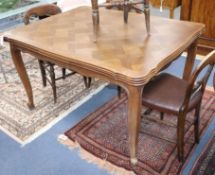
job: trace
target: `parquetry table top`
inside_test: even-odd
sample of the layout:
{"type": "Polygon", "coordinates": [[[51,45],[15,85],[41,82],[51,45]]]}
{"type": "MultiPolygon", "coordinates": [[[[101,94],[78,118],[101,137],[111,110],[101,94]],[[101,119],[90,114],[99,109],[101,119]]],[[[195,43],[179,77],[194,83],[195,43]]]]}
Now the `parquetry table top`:
{"type": "Polygon", "coordinates": [[[130,82],[133,84],[143,84],[156,74],[163,67],[174,59],[200,35],[205,25],[202,24],[166,19],[158,17],[151,17],[151,35],[147,36],[145,24],[145,18],[143,14],[130,13],[127,25],[122,19],[122,12],[113,10],[100,9],[100,22],[99,31],[96,43],[94,37],[91,12],[91,7],[81,7],[74,10],[54,16],[50,17],[27,26],[23,26],[6,33],[6,40],[17,45],[22,45],[22,47],[34,48],[44,55],[54,55],[53,60],[59,59],[63,62],[70,64],[77,63],[83,67],[97,71],[103,72],[114,77],[118,80],[130,82]]]}

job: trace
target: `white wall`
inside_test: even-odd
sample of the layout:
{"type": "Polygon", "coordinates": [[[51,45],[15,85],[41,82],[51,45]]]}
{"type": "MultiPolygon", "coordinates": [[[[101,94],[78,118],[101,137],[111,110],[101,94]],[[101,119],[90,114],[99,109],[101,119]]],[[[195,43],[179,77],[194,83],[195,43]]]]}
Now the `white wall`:
{"type": "MultiPolygon", "coordinates": [[[[59,0],[57,4],[62,10],[63,11],[67,11],[74,8],[81,6],[91,6],[91,0],[59,0]]],[[[101,3],[105,2],[105,0],[98,0],[99,3],[101,3]]]]}

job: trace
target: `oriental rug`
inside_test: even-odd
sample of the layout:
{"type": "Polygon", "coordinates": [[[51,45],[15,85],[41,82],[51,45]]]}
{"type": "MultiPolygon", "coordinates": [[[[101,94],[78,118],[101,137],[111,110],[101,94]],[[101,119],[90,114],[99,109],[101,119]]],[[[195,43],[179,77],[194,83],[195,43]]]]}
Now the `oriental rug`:
{"type": "MultiPolygon", "coordinates": [[[[25,64],[30,80],[33,90],[35,109],[31,110],[26,106],[27,100],[26,93],[18,75],[15,68],[11,58],[10,53],[7,48],[0,50],[0,120],[0,128],[21,143],[24,143],[36,136],[38,131],[40,132],[46,127],[51,127],[50,123],[57,122],[57,120],[61,119],[70,112],[76,108],[89,98],[100,90],[105,86],[105,82],[100,80],[93,80],[91,87],[89,89],[85,88],[83,77],[77,74],[66,78],[65,80],[59,80],[56,82],[57,88],[57,101],[55,104],[53,100],[53,95],[51,87],[48,82],[47,87],[43,87],[42,82],[40,71],[37,59],[32,56],[28,54],[23,54],[25,64]]],[[[61,69],[56,66],[57,70],[55,72],[57,76],[62,74],[61,69]]]]}
{"type": "MultiPolygon", "coordinates": [[[[131,166],[129,159],[128,137],[127,128],[127,96],[125,95],[120,98],[116,97],[111,100],[94,112],[92,113],[75,126],[59,137],[59,141],[71,148],[75,148],[78,147],[83,158],[98,165],[113,174],[124,175],[130,174],[145,175],[174,175],[179,174],[183,165],[178,162],[176,144],[176,126],[177,116],[164,114],[164,120],[160,120],[160,113],[156,111],[152,111],[149,115],[142,115],[141,126],[138,141],[138,162],[136,166],[131,166]]],[[[200,134],[202,134],[205,129],[215,115],[215,97],[214,92],[207,90],[203,98],[200,123],[200,134]]],[[[193,112],[190,112],[186,119],[185,150],[185,157],[187,158],[194,147],[193,118],[193,112]]],[[[143,106],[142,108],[142,114],[146,110],[143,106]]]]}
{"type": "Polygon", "coordinates": [[[196,161],[192,169],[190,174],[193,175],[215,175],[215,133],[214,131],[213,135],[208,143],[205,147],[199,158],[196,161]]]}

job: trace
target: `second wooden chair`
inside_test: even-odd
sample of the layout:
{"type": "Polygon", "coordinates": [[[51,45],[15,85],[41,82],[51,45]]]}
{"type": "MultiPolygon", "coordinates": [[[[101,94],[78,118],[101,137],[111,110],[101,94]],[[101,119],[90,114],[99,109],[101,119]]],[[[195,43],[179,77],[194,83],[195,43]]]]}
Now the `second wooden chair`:
{"type": "Polygon", "coordinates": [[[173,75],[166,73],[161,73],[150,81],[143,89],[142,104],[148,108],[160,111],[162,114],[167,113],[177,115],[177,144],[179,162],[184,160],[184,147],[185,121],[187,113],[191,111],[191,110],[195,110],[194,126],[195,142],[198,143],[199,141],[199,122],[201,102],[206,85],[215,63],[215,51],[211,52],[199,65],[193,73],[189,81],[186,81],[173,75]],[[197,79],[204,68],[204,72],[205,70],[204,76],[200,77],[200,80],[197,79]]]}
{"type": "MultiPolygon", "coordinates": [[[[50,62],[44,61],[41,59],[39,59],[39,64],[41,72],[42,78],[43,86],[46,86],[47,82],[48,81],[52,87],[54,99],[54,102],[56,102],[57,98],[56,85],[56,81],[60,79],[64,79],[67,77],[76,73],[75,71],[66,74],[66,69],[64,68],[62,68],[62,76],[60,77],[56,77],[55,73],[55,69],[54,66],[56,65],[50,62]],[[50,80],[48,79],[46,71],[47,72],[48,72],[50,76],[50,80]]],[[[61,9],[57,6],[53,4],[44,4],[46,5],[42,5],[35,7],[34,7],[26,11],[26,12],[24,15],[24,22],[27,26],[30,22],[30,18],[33,16],[36,17],[40,20],[48,17],[54,15],[61,13],[61,9]]],[[[87,88],[89,88],[91,84],[91,79],[92,78],[83,76],[84,81],[86,89],[87,88]]]]}

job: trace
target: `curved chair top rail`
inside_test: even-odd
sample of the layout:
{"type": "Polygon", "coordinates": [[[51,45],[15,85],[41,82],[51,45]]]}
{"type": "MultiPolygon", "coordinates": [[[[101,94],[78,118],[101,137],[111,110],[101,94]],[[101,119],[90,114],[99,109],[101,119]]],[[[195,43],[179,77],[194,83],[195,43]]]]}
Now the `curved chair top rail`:
{"type": "Polygon", "coordinates": [[[213,69],[215,62],[215,50],[211,52],[200,62],[200,63],[193,73],[191,79],[189,81],[189,87],[187,89],[185,97],[186,97],[183,104],[183,107],[187,107],[189,103],[190,98],[192,95],[193,94],[199,91],[202,91],[202,95],[203,94],[205,87],[207,83],[209,77],[213,69]],[[197,78],[203,69],[207,67],[208,65],[208,67],[203,77],[197,82],[196,83],[197,78]]]}
{"type": "Polygon", "coordinates": [[[30,17],[34,15],[35,16],[42,17],[47,16],[45,17],[50,16],[58,14],[62,12],[60,8],[56,5],[52,4],[44,4],[46,5],[42,5],[35,7],[34,7],[26,11],[24,15],[24,22],[26,25],[30,23],[30,17]]]}

